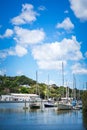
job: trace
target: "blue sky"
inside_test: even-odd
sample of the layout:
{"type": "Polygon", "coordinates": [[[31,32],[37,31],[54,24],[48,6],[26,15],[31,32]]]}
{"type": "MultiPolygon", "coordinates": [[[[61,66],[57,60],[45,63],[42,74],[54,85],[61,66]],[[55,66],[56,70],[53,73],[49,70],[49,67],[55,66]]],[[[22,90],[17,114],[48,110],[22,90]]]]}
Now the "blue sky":
{"type": "Polygon", "coordinates": [[[64,66],[64,85],[68,84],[72,89],[73,85],[73,75],[75,76],[76,80],[76,87],[81,89],[86,86],[87,78],[87,40],[86,36],[87,32],[87,0],[31,0],[0,0],[0,75],[7,74],[5,75],[12,76],[21,75],[25,75],[33,79],[37,78],[36,77],[36,71],[38,71],[38,82],[43,82],[47,83],[48,77],[49,74],[49,84],[53,84],[54,83],[58,85],[62,85],[62,62],[64,66]]]}

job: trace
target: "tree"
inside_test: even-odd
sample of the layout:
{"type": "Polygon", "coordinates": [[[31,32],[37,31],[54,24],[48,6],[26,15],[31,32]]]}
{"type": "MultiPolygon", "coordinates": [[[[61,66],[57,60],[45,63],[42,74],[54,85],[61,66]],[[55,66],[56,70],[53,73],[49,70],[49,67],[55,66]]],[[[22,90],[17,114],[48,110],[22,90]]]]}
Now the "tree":
{"type": "Polygon", "coordinates": [[[84,91],[82,97],[82,102],[83,108],[83,112],[86,112],[87,115],[87,91],[84,91]]]}

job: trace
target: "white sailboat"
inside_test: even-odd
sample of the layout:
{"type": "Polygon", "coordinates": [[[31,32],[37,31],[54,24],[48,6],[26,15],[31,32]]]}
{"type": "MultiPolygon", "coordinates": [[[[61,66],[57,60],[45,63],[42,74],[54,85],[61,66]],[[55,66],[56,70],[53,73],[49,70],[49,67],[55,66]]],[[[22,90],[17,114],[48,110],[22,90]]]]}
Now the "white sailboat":
{"type": "MultiPolygon", "coordinates": [[[[75,75],[73,75],[73,92],[74,94],[73,94],[73,109],[82,109],[82,101],[81,100],[78,100],[76,99],[76,78],[75,78],[75,75]]],[[[80,91],[79,91],[80,92],[80,91]]],[[[80,93],[79,94],[80,94],[80,93]]]]}
{"type": "Polygon", "coordinates": [[[47,109],[48,106],[48,108],[52,107],[56,107],[58,105],[54,102],[55,101],[49,98],[49,93],[48,95],[49,91],[49,74],[48,76],[48,83],[47,87],[48,85],[47,90],[47,100],[44,104],[44,105],[47,109]]]}
{"type": "MultiPolygon", "coordinates": [[[[31,105],[29,105],[31,109],[40,109],[41,107],[41,99],[39,97],[38,99],[34,99],[30,104],[31,105]]],[[[38,92],[38,74],[36,70],[36,95],[38,92]]]]}
{"type": "MultiPolygon", "coordinates": [[[[58,110],[72,110],[73,106],[72,108],[72,105],[70,101],[69,94],[69,90],[67,91],[68,88],[66,84],[66,97],[65,98],[61,98],[63,99],[59,102],[58,103],[58,110]]],[[[64,66],[62,61],[62,74],[63,86],[64,88],[64,66]]],[[[64,94],[63,95],[64,97],[64,94]]]]}
{"type": "Polygon", "coordinates": [[[67,89],[68,89],[70,88],[66,87],[66,96],[67,97],[63,98],[62,99],[58,104],[58,110],[72,110],[73,108],[72,104],[71,103],[71,98],[69,98],[69,89],[67,93],[67,89]]]}

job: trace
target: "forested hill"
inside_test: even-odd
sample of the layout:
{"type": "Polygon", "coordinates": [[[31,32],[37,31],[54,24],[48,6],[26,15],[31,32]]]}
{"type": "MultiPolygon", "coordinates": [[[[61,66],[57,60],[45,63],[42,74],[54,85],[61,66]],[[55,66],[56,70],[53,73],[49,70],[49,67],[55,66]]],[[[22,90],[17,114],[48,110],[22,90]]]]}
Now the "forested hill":
{"type": "MultiPolygon", "coordinates": [[[[53,98],[57,98],[61,97],[66,96],[66,88],[68,89],[69,93],[69,97],[73,97],[73,94],[74,90],[72,90],[68,85],[67,87],[59,86],[59,87],[55,84],[54,84],[50,86],[49,86],[44,83],[40,83],[36,84],[36,81],[23,75],[21,76],[17,76],[13,77],[7,76],[6,75],[2,76],[0,74],[0,95],[4,94],[17,93],[33,93],[38,94],[41,96],[39,97],[46,98],[47,98],[49,94],[49,97],[53,98]]],[[[81,93],[83,92],[76,89],[75,92],[76,90],[76,94],[77,98],[80,98],[81,95],[79,94],[83,94],[81,93]]]]}
{"type": "Polygon", "coordinates": [[[18,92],[20,86],[25,85],[29,86],[27,85],[31,86],[37,83],[36,82],[36,81],[29,78],[23,75],[21,76],[17,76],[13,77],[7,76],[6,75],[2,76],[0,74],[0,93],[2,94],[12,92],[18,92]]]}
{"type": "Polygon", "coordinates": [[[4,75],[5,76],[0,76],[0,83],[4,83],[5,87],[9,87],[7,86],[14,84],[15,85],[19,85],[19,84],[23,85],[26,84],[30,85],[31,84],[35,84],[36,82],[36,81],[29,78],[23,75],[22,76],[18,76],[12,77],[4,75]]]}

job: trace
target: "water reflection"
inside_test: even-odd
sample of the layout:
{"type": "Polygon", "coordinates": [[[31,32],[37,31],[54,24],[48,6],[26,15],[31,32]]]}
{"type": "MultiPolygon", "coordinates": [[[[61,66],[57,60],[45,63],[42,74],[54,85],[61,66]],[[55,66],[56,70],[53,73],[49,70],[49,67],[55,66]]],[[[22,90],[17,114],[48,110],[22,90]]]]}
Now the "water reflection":
{"type": "Polygon", "coordinates": [[[77,110],[69,111],[57,111],[57,108],[44,108],[43,112],[41,109],[33,109],[27,108],[29,109],[23,109],[24,105],[25,104],[0,104],[0,130],[32,130],[64,130],[85,130],[86,127],[87,129],[87,118],[82,118],[82,112],[77,110]],[[84,126],[83,124],[84,122],[84,126]]]}
{"type": "Polygon", "coordinates": [[[68,112],[68,114],[72,112],[72,110],[61,110],[59,111],[58,109],[57,113],[58,115],[62,114],[61,115],[67,114],[68,112]]]}

